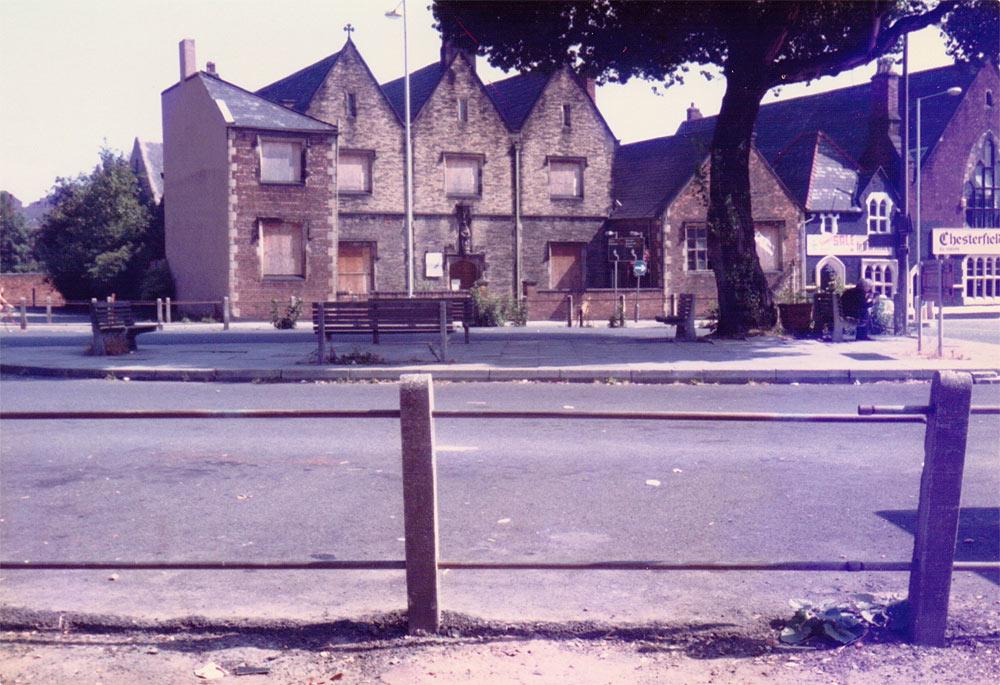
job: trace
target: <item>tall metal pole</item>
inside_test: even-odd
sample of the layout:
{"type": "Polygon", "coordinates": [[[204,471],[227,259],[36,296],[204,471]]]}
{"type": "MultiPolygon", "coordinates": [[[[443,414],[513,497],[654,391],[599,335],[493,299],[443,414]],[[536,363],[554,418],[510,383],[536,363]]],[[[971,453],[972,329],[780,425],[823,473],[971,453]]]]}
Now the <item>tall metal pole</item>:
{"type": "Polygon", "coordinates": [[[902,272],[897,289],[898,296],[894,326],[896,335],[908,333],[909,328],[909,319],[908,312],[911,295],[910,290],[910,262],[909,245],[911,238],[908,232],[911,226],[910,217],[909,187],[910,181],[910,136],[909,105],[910,99],[909,86],[908,49],[908,34],[904,34],[903,53],[903,101],[904,105],[903,120],[903,183],[902,194],[904,219],[903,224],[906,240],[902,242],[901,247],[903,251],[902,260],[897,260],[902,272]]]}
{"type": "Polygon", "coordinates": [[[407,293],[408,297],[413,297],[414,291],[414,239],[413,216],[413,168],[412,151],[410,77],[408,65],[408,13],[406,7],[406,0],[402,0],[403,18],[404,60],[405,134],[406,174],[406,228],[407,244],[406,253],[407,293]]]}
{"type": "Polygon", "coordinates": [[[915,153],[916,163],[916,224],[915,228],[916,238],[916,267],[915,292],[914,296],[916,308],[917,343],[918,354],[922,351],[922,273],[922,234],[921,211],[921,169],[922,165],[921,150],[921,98],[916,99],[916,149],[915,153]]]}

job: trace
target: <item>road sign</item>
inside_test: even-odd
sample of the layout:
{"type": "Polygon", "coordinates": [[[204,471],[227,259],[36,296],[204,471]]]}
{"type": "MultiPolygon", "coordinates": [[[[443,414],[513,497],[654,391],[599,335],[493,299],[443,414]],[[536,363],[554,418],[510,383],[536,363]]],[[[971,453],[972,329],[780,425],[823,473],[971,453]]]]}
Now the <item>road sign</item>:
{"type": "Polygon", "coordinates": [[[613,262],[616,261],[634,261],[642,258],[645,252],[645,244],[644,237],[640,236],[626,236],[622,237],[610,237],[608,240],[608,260],[613,262]]]}
{"type": "Polygon", "coordinates": [[[641,277],[646,275],[648,269],[647,264],[644,260],[640,259],[634,262],[633,268],[633,272],[636,277],[641,277]]]}

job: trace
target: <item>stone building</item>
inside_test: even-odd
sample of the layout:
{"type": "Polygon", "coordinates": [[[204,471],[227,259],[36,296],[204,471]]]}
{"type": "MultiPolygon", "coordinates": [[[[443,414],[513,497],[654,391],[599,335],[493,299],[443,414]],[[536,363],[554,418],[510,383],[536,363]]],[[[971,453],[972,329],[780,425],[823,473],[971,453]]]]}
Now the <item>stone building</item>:
{"type": "MultiPolygon", "coordinates": [[[[976,67],[959,64],[910,74],[910,183],[904,194],[902,123],[905,107],[900,79],[888,62],[881,62],[870,83],[768,104],[761,107],[755,130],[755,146],[771,164],[805,213],[806,267],[803,276],[809,289],[835,278],[842,283],[852,283],[863,277],[871,278],[880,292],[894,297],[899,291],[902,273],[909,271],[911,298],[916,274],[916,239],[920,238],[922,260],[933,260],[941,248],[932,244],[933,229],[946,228],[952,241],[971,240],[969,249],[952,246],[946,259],[945,305],[1000,303],[1000,231],[1000,203],[996,192],[998,116],[994,98],[1000,87],[997,68],[992,64],[976,67]],[[916,227],[916,99],[922,99],[920,152],[922,179],[921,227],[916,227]],[[948,96],[950,88],[961,88],[961,96],[948,96]]],[[[713,117],[683,122],[679,134],[709,136],[716,122],[713,117]]]]}
{"type": "Polygon", "coordinates": [[[189,309],[209,309],[228,295],[235,317],[267,318],[273,301],[288,302],[292,296],[309,300],[331,299],[336,289],[337,208],[336,203],[336,127],[282,107],[220,79],[213,71],[203,72],[195,70],[193,41],[181,42],[181,81],[163,92],[164,186],[167,255],[176,284],[178,301],[190,303],[189,309]]]}

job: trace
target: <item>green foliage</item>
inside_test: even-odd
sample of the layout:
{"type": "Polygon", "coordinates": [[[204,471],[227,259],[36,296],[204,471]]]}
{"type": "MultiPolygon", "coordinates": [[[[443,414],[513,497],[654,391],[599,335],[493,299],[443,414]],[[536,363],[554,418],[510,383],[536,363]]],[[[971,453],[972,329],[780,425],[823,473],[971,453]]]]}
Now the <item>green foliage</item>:
{"type": "Polygon", "coordinates": [[[872,334],[885,334],[893,332],[893,326],[894,304],[891,299],[881,296],[877,300],[872,310],[870,324],[872,334]]]}
{"type": "Polygon", "coordinates": [[[888,625],[890,620],[890,608],[878,602],[871,594],[854,595],[850,602],[840,604],[832,603],[814,604],[807,600],[791,600],[789,603],[796,612],[780,632],[780,641],[789,644],[800,644],[816,639],[843,644],[850,644],[864,637],[872,627],[882,628],[888,625]]]}
{"type": "Polygon", "coordinates": [[[330,363],[337,365],[363,365],[367,366],[376,365],[381,365],[385,363],[385,359],[375,353],[368,351],[361,351],[354,348],[351,352],[341,355],[337,355],[335,351],[331,352],[330,363]]]}
{"type": "Polygon", "coordinates": [[[0,272],[27,272],[36,271],[38,267],[34,252],[34,241],[35,237],[29,227],[26,219],[14,197],[6,191],[0,191],[0,272]]]}
{"type": "Polygon", "coordinates": [[[141,294],[144,276],[152,261],[163,258],[162,222],[157,226],[154,220],[155,208],[141,200],[137,181],[125,158],[119,153],[103,148],[100,153],[100,162],[90,174],[71,179],[57,179],[53,197],[54,205],[43,222],[38,238],[38,253],[52,281],[67,299],[102,298],[115,292],[120,299],[135,299],[141,294]]]}
{"type": "Polygon", "coordinates": [[[139,300],[154,300],[158,298],[175,297],[175,285],[169,265],[166,259],[152,261],[141,280],[139,291],[139,300]]]}
{"type": "Polygon", "coordinates": [[[527,309],[525,303],[516,301],[509,295],[492,295],[484,285],[476,284],[470,291],[473,302],[475,315],[474,326],[489,327],[500,327],[505,325],[508,321],[516,326],[525,326],[527,321],[527,309]]]}
{"type": "Polygon", "coordinates": [[[996,0],[966,0],[957,6],[953,12],[946,17],[943,23],[943,31],[947,39],[947,53],[960,61],[982,63],[989,59],[994,65],[1000,64],[1000,6],[996,0]]]}
{"type": "Polygon", "coordinates": [[[271,319],[273,324],[276,329],[283,330],[294,329],[301,314],[303,303],[302,299],[296,298],[287,304],[280,305],[276,300],[271,299],[271,319]]]}

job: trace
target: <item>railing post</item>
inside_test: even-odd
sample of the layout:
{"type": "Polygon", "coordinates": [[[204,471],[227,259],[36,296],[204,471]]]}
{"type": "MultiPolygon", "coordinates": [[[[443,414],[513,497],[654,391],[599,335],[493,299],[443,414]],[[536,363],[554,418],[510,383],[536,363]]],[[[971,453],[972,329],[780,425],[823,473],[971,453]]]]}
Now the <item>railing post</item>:
{"type": "Polygon", "coordinates": [[[318,341],[317,364],[325,364],[327,360],[327,355],[326,322],[325,303],[321,301],[314,304],[318,309],[317,314],[318,341]]]}
{"type": "Polygon", "coordinates": [[[935,373],[931,388],[925,435],[923,471],[921,477],[913,555],[909,580],[910,638],[916,645],[943,646],[948,612],[949,598],[959,518],[961,491],[970,413],[972,379],[969,374],[945,371],[935,373]]]}
{"type": "Polygon", "coordinates": [[[447,362],[448,358],[448,335],[447,331],[448,315],[448,300],[442,300],[439,304],[440,334],[441,340],[441,362],[447,362]]]}
{"type": "Polygon", "coordinates": [[[92,341],[92,351],[95,356],[103,356],[105,353],[104,338],[98,327],[97,322],[95,309],[98,302],[97,298],[91,298],[91,309],[92,341]]]}
{"type": "Polygon", "coordinates": [[[617,305],[617,314],[619,318],[619,327],[625,327],[625,295],[619,295],[617,305]]]}
{"type": "Polygon", "coordinates": [[[163,315],[163,298],[156,298],[156,309],[157,325],[159,330],[163,330],[163,324],[164,320],[163,315]]]}
{"type": "Polygon", "coordinates": [[[47,324],[52,324],[52,300],[51,295],[46,295],[46,320],[47,324]]]}
{"type": "Polygon", "coordinates": [[[566,328],[573,328],[573,295],[566,295],[566,328]]]}
{"type": "Polygon", "coordinates": [[[231,318],[230,299],[228,296],[224,296],[223,301],[223,330],[229,330],[231,318]]]}
{"type": "Polygon", "coordinates": [[[26,297],[20,297],[20,330],[26,330],[27,326],[27,302],[26,297]]]}
{"type": "Polygon", "coordinates": [[[407,374],[400,377],[400,408],[407,596],[409,633],[437,633],[440,623],[440,611],[438,601],[438,534],[435,445],[433,418],[433,394],[432,377],[428,374],[407,374]]]}
{"type": "Polygon", "coordinates": [[[172,324],[172,305],[171,298],[167,297],[165,300],[165,318],[166,324],[172,324]]]}

